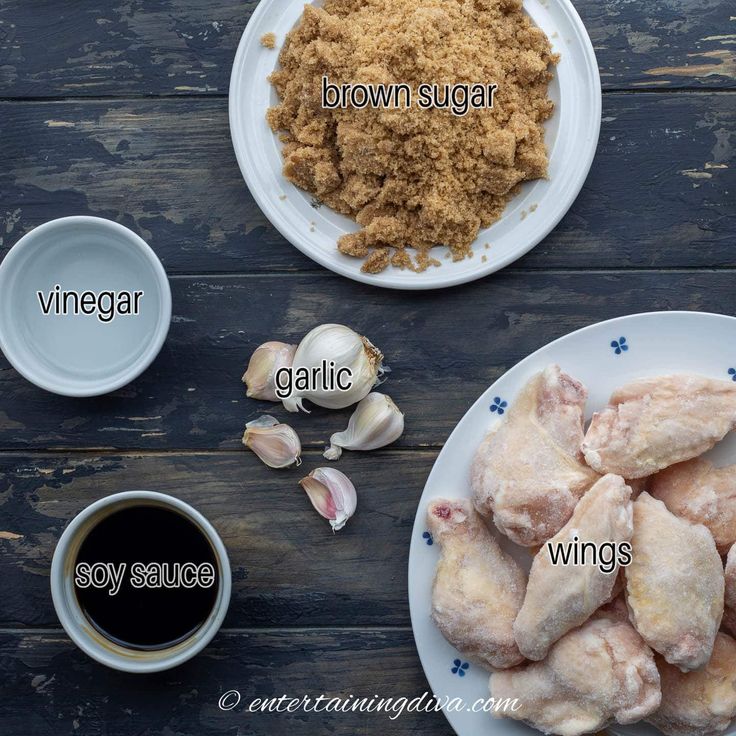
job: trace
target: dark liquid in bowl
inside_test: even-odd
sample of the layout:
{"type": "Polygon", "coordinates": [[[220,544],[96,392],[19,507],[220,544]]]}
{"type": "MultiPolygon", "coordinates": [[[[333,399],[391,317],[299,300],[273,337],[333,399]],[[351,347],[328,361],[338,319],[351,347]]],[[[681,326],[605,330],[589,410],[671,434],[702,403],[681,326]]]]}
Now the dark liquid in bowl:
{"type": "Polygon", "coordinates": [[[75,562],[75,571],[77,563],[127,563],[119,592],[110,596],[109,588],[81,587],[75,582],[75,593],[81,608],[92,626],[108,639],[127,648],[141,650],[156,650],[170,647],[186,639],[198,630],[207,619],[215,606],[219,589],[219,569],[214,551],[208,539],[195,523],[175,511],[160,507],[142,505],[122,509],[101,520],[88,534],[83,541],[75,562]],[[133,563],[211,563],[216,578],[211,586],[136,588],[131,584],[130,574],[133,563]]]}

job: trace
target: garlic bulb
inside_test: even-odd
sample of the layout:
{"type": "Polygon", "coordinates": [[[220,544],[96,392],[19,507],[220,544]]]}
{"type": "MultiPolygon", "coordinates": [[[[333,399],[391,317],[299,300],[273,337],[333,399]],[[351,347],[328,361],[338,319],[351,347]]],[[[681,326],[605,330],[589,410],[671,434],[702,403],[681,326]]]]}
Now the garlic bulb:
{"type": "Polygon", "coordinates": [[[392,443],[400,437],[404,429],[404,416],[389,396],[376,392],[372,392],[358,403],[345,431],[333,434],[330,439],[330,447],[325,450],[324,457],[329,460],[336,460],[342,455],[342,449],[367,451],[379,448],[392,443]]]}
{"type": "Polygon", "coordinates": [[[382,366],[383,354],[367,339],[346,326],[335,324],[324,324],[315,328],[306,335],[299,345],[294,356],[292,371],[296,372],[300,370],[313,371],[331,361],[337,369],[346,368],[350,370],[352,377],[352,386],[347,390],[327,390],[316,388],[303,391],[293,390],[289,396],[282,401],[287,411],[294,412],[304,408],[302,402],[307,399],[320,406],[332,409],[344,408],[358,402],[367,395],[378,380],[383,371],[382,366]]]}
{"type": "Polygon", "coordinates": [[[241,380],[247,385],[247,396],[256,399],[272,401],[280,401],[275,392],[275,372],[282,367],[291,367],[297,346],[275,341],[269,341],[258,347],[251,356],[247,369],[241,380]]]}
{"type": "Polygon", "coordinates": [[[334,532],[342,529],[350,517],[354,514],[357,504],[357,494],[354,486],[347,476],[338,470],[330,467],[321,467],[314,470],[306,477],[300,480],[300,484],[306,492],[313,506],[321,516],[328,520],[334,532]]]}
{"type": "Polygon", "coordinates": [[[268,466],[274,468],[285,468],[295,464],[301,465],[301,445],[298,435],[290,426],[278,422],[274,417],[266,415],[246,424],[246,429],[242,440],[244,445],[249,448],[268,466]]]}

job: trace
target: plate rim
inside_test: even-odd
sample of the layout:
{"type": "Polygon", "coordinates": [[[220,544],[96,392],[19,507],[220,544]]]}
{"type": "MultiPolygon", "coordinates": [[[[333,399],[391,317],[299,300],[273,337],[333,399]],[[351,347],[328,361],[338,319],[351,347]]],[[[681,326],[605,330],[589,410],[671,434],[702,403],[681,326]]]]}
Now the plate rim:
{"type": "MultiPolygon", "coordinates": [[[[509,372],[533,361],[539,353],[569,338],[604,327],[624,324],[645,317],[657,316],[669,320],[695,315],[705,318],[715,318],[723,322],[730,322],[736,328],[736,316],[712,312],[692,310],[654,310],[620,316],[595,322],[560,336],[544,344],[510,367],[482,391],[476,400],[471,403],[448,436],[432,466],[417,503],[409,544],[409,552],[407,566],[407,594],[413,638],[422,669],[431,692],[435,692],[429,672],[429,667],[425,660],[426,653],[420,647],[417,637],[419,616],[423,613],[426,617],[427,611],[419,611],[412,604],[412,571],[413,563],[419,553],[414,543],[416,532],[425,526],[423,519],[420,519],[420,513],[424,505],[424,496],[451,439],[458,431],[460,426],[477,407],[485,401],[485,397],[509,372]]],[[[449,713],[442,709],[443,714],[456,736],[468,736],[465,732],[459,731],[449,713]]]]}
{"type": "MultiPolygon", "coordinates": [[[[540,229],[523,246],[499,259],[490,260],[475,270],[455,275],[441,276],[432,281],[422,280],[422,274],[414,274],[416,280],[406,281],[390,271],[379,274],[364,274],[359,268],[347,266],[333,256],[315,250],[300,236],[298,228],[286,217],[282,217],[276,206],[258,184],[250,172],[256,168],[250,157],[248,144],[241,126],[241,106],[240,81],[245,71],[245,57],[254,45],[260,42],[257,37],[259,21],[278,0],[260,0],[245,28],[238,44],[231,71],[228,98],[228,117],[231,140],[241,174],[253,198],[271,225],[294,247],[313,261],[332,272],[358,282],[382,288],[410,291],[420,291],[448,288],[478,280],[503,269],[528,253],[550,234],[569,211],[585,184],[597,152],[602,121],[602,88],[599,68],[592,41],[585,25],[571,0],[552,0],[566,13],[574,28],[586,63],[585,68],[594,108],[591,112],[592,125],[586,143],[585,156],[579,160],[579,170],[572,186],[562,192],[557,208],[540,229]]],[[[304,0],[287,0],[289,5],[303,4],[304,0]]]]}

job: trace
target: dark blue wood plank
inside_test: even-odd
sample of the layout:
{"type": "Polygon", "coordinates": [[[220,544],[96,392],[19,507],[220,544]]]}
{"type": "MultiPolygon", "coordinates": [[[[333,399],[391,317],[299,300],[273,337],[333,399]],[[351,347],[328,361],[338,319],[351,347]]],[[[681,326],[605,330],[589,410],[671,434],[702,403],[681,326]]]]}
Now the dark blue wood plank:
{"type": "Polygon", "coordinates": [[[296,342],[311,328],[326,321],[346,323],[367,336],[383,351],[393,371],[381,389],[392,396],[406,414],[406,430],[399,447],[440,446],[473,401],[493,380],[534,350],[575,329],[618,315],[661,309],[690,309],[735,314],[734,272],[537,272],[507,271],[485,280],[442,292],[411,293],[379,290],[328,273],[250,277],[178,278],[173,281],[174,319],[166,346],[151,368],[133,384],[111,395],[86,401],[53,396],[27,383],[2,360],[0,364],[0,449],[35,450],[47,448],[238,449],[245,422],[265,412],[290,419],[306,447],[322,447],[332,432],[345,428],[350,411],[314,410],[312,414],[289,415],[276,404],[247,399],[240,379],[253,348],[270,338],[296,342]]]}
{"type": "MultiPolygon", "coordinates": [[[[69,214],[91,214],[118,220],[142,235],[158,253],[170,273],[199,273],[300,271],[320,269],[282,239],[256,206],[242,179],[231,146],[224,99],[66,103],[0,103],[0,136],[5,164],[0,170],[0,255],[24,233],[46,220],[69,214]]],[[[599,149],[589,179],[571,211],[552,235],[516,266],[524,268],[714,267],[736,265],[736,234],[734,140],[736,133],[736,94],[623,94],[606,95],[599,149]]]]}
{"type": "Polygon", "coordinates": [[[172,494],[194,505],[214,524],[227,548],[233,572],[233,592],[226,627],[342,626],[410,626],[406,582],[408,553],[416,505],[437,452],[400,452],[346,453],[336,466],[353,480],[358,493],[358,509],[343,530],[333,535],[328,523],[316,513],[297,482],[314,468],[328,464],[319,452],[306,453],[301,467],[277,471],[265,467],[249,450],[234,453],[126,455],[0,455],[0,578],[3,582],[3,594],[0,598],[0,626],[58,626],[51,601],[48,576],[54,548],[67,521],[100,497],[125,490],[146,489],[172,494]]]}
{"type": "Polygon", "coordinates": [[[170,672],[143,677],[113,672],[91,661],[57,633],[3,632],[0,636],[0,675],[3,681],[2,732],[4,736],[56,736],[66,734],[132,736],[231,736],[236,733],[263,736],[288,733],[294,736],[405,736],[412,733],[427,736],[450,736],[452,730],[441,713],[406,713],[392,719],[390,713],[249,713],[243,709],[254,698],[318,696],[368,698],[417,698],[428,690],[410,631],[330,631],[223,633],[197,658],[170,672]],[[241,691],[241,706],[229,712],[218,709],[219,696],[232,688],[241,691]]]}
{"type": "MultiPolygon", "coordinates": [[[[80,0],[62,5],[52,0],[1,0],[0,5],[0,96],[58,96],[227,94],[233,56],[243,30],[256,4],[253,0],[217,0],[205,3],[194,0],[123,0],[117,3],[101,3],[96,0],[80,0]]],[[[672,87],[734,88],[736,81],[732,29],[733,4],[728,0],[655,0],[651,2],[630,2],[626,0],[577,0],[576,6],[586,24],[597,54],[605,88],[672,87]]]]}

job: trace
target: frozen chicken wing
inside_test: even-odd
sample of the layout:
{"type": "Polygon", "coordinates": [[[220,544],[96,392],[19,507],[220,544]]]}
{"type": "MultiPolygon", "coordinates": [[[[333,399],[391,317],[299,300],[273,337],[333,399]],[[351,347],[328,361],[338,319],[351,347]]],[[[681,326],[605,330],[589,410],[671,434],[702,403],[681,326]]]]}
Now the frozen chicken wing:
{"type": "Polygon", "coordinates": [[[632,539],[632,562],[625,570],[627,599],[632,623],[647,643],[670,663],[685,671],[701,668],[709,660],[723,612],[724,588],[723,566],[710,532],[703,525],[696,525],[671,513],[663,503],[644,491],[634,503],[634,531],[632,539]]]}
{"type": "Polygon", "coordinates": [[[499,713],[503,716],[523,721],[544,733],[562,736],[577,736],[599,730],[613,723],[628,724],[641,720],[659,707],[661,697],[659,679],[652,652],[628,621],[614,615],[597,614],[582,626],[569,632],[553,645],[545,660],[493,674],[489,683],[493,699],[517,699],[517,709],[509,708],[499,713]]]}
{"type": "Polygon", "coordinates": [[[725,568],[725,589],[724,612],[722,623],[723,628],[736,637],[736,544],[734,544],[728,552],[725,568]]]}
{"type": "Polygon", "coordinates": [[[674,465],[658,473],[650,482],[650,493],[659,500],[663,501],[669,510],[676,515],[706,526],[712,534],[720,553],[725,555],[736,540],[736,466],[717,468],[704,458],[697,458],[692,460],[674,465]]]}
{"type": "Polygon", "coordinates": [[[615,391],[610,398],[608,407],[594,415],[582,445],[582,450],[589,465],[600,473],[616,473],[628,479],[642,478],[674,464],[697,457],[711,448],[736,426],[736,384],[692,374],[680,374],[646,378],[634,381],[615,391]]]}
{"type": "Polygon", "coordinates": [[[503,422],[485,438],[476,452],[471,471],[471,481],[476,509],[484,516],[491,515],[497,527],[513,541],[524,546],[533,547],[541,544],[558,532],[570,517],[577,502],[600,476],[585,465],[580,449],[583,433],[583,416],[587,392],[582,384],[560,370],[559,366],[551,365],[528,382],[509,409],[503,422]]]}
{"type": "Polygon", "coordinates": [[[631,490],[620,476],[606,475],[595,484],[578,503],[570,520],[535,556],[528,581],[525,599],[514,625],[515,638],[522,654],[531,660],[539,660],[545,657],[551,645],[570,630],[582,624],[601,606],[612,599],[619,569],[616,559],[618,545],[630,541],[633,531],[631,490]],[[573,544],[576,539],[581,543],[592,544],[599,550],[606,545],[603,555],[610,563],[610,568],[600,560],[594,560],[587,550],[583,564],[553,564],[549,547],[560,549],[573,544]]]}
{"type": "Polygon", "coordinates": [[[656,660],[661,680],[662,700],[660,708],[646,719],[667,736],[712,736],[725,732],[736,713],[736,641],[726,634],[719,633],[716,638],[712,655],[706,666],[697,671],[684,673],[657,656],[656,660]]]}
{"type": "Polygon", "coordinates": [[[430,503],[427,517],[429,530],[441,549],[432,592],[432,617],[445,638],[462,653],[488,667],[503,668],[519,664],[523,659],[514,640],[512,626],[523,600],[526,582],[524,573],[514,560],[502,551],[469,500],[463,499],[452,500],[440,499],[430,503]]]}

